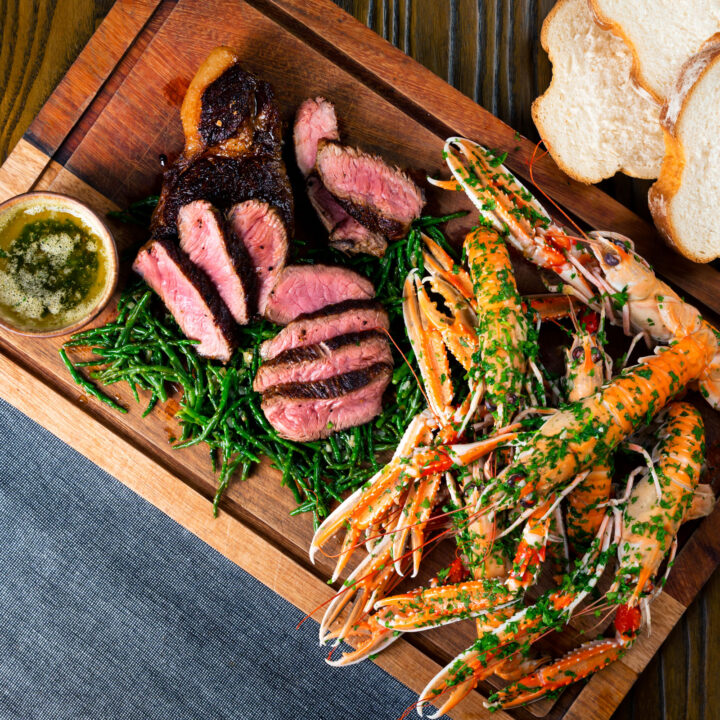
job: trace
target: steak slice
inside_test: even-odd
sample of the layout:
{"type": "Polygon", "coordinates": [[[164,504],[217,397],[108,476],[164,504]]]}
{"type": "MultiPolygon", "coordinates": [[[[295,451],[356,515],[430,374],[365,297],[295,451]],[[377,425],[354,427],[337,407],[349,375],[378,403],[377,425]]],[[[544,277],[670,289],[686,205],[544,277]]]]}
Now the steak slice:
{"type": "Polygon", "coordinates": [[[324,380],[307,383],[293,383],[273,387],[264,394],[262,408],[268,420],[281,436],[291,440],[305,442],[327,437],[334,432],[366,423],[381,412],[383,394],[392,376],[392,366],[384,363],[377,363],[367,368],[353,371],[324,380]]]}
{"type": "Polygon", "coordinates": [[[160,297],[174,317],[184,334],[189,338],[201,341],[196,347],[198,354],[228,362],[237,343],[236,327],[230,312],[215,288],[203,271],[191,262],[187,256],[172,240],[161,238],[146,243],[140,250],[132,267],[160,297]]]}
{"type": "Polygon", "coordinates": [[[339,135],[337,119],[334,107],[330,102],[320,96],[316,98],[305,100],[297,111],[294,126],[293,137],[297,164],[303,175],[307,177],[315,166],[318,144],[319,140],[339,140],[339,135]]]}
{"type": "Polygon", "coordinates": [[[313,173],[307,178],[306,185],[307,193],[311,203],[324,227],[330,232],[336,227],[348,219],[356,223],[344,210],[322,184],[317,174],[313,173]]]}
{"type": "Polygon", "coordinates": [[[265,316],[274,323],[286,324],[303,314],[311,313],[344,300],[361,300],[374,298],[374,289],[369,280],[345,267],[319,265],[294,265],[285,267],[269,295],[265,310],[265,316]]]}
{"type": "Polygon", "coordinates": [[[348,215],[344,220],[333,228],[329,238],[329,244],[339,250],[349,254],[365,253],[379,257],[383,256],[387,248],[387,241],[384,236],[365,227],[352,217],[348,215]]]}
{"type": "Polygon", "coordinates": [[[262,343],[260,350],[261,357],[266,361],[276,357],[281,353],[292,348],[299,348],[320,343],[337,336],[376,329],[389,329],[389,319],[381,304],[373,300],[348,300],[321,309],[315,312],[300,316],[285,327],[274,337],[262,343]]]}
{"type": "Polygon", "coordinates": [[[307,179],[306,187],[309,198],[321,221],[330,234],[329,244],[344,252],[351,253],[363,252],[379,256],[384,254],[387,244],[383,235],[365,227],[346,212],[324,187],[317,174],[313,172],[318,148],[318,143],[322,140],[339,140],[338,125],[335,110],[332,104],[322,97],[305,100],[297,111],[294,128],[294,141],[297,164],[307,179]]]}
{"type": "Polygon", "coordinates": [[[253,389],[257,392],[263,392],[272,386],[300,382],[313,382],[368,367],[376,363],[393,364],[392,356],[386,336],[377,329],[368,331],[351,333],[331,338],[318,344],[289,349],[265,363],[259,368],[253,384],[253,389]]]}
{"type": "Polygon", "coordinates": [[[181,248],[195,264],[203,270],[213,283],[235,319],[241,325],[247,324],[256,312],[257,282],[250,256],[243,243],[230,227],[226,225],[221,215],[207,201],[198,200],[181,207],[178,216],[178,228],[181,248]]]}
{"type": "Polygon", "coordinates": [[[235,233],[243,242],[254,268],[257,279],[257,305],[259,313],[264,314],[269,295],[286,263],[288,252],[288,242],[286,229],[277,212],[265,202],[257,200],[249,200],[232,206],[228,214],[228,221],[235,233]]]}
{"type": "Polygon", "coordinates": [[[347,213],[372,230],[392,238],[402,237],[408,232],[411,222],[419,217],[424,204],[424,194],[405,173],[386,164],[383,159],[333,141],[320,140],[316,158],[316,169],[323,184],[347,213]]]}
{"type": "Polygon", "coordinates": [[[330,245],[346,253],[366,253],[382,257],[387,247],[387,242],[384,236],[367,228],[352,217],[342,208],[324,186],[316,174],[312,174],[307,178],[306,187],[308,196],[322,223],[330,233],[329,240],[330,245]]]}

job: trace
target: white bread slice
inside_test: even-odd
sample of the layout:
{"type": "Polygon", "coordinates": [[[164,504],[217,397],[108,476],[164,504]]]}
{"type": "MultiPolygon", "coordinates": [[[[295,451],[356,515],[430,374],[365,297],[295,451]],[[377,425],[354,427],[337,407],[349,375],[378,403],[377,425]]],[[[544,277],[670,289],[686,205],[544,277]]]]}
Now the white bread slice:
{"type": "Polygon", "coordinates": [[[720,224],[717,219],[720,205],[720,111],[720,34],[717,34],[704,45],[700,52],[686,62],[662,110],[661,119],[665,135],[666,153],[658,180],[651,188],[649,194],[649,206],[657,227],[669,243],[685,256],[697,262],[708,262],[720,256],[720,224]]]}
{"type": "Polygon", "coordinates": [[[631,78],[632,56],[624,41],[595,23],[586,0],[559,0],[546,18],[542,28],[541,41],[553,65],[553,77],[549,89],[532,104],[532,115],[539,132],[556,163],[570,176],[584,183],[596,183],[621,171],[638,178],[656,178],[659,171],[664,149],[659,120],[660,106],[637,88],[631,78]]]}
{"type": "Polygon", "coordinates": [[[624,39],[633,52],[634,57],[633,78],[660,103],[665,101],[684,62],[699,50],[703,42],[720,30],[720,0],[589,0],[598,22],[624,39]]]}

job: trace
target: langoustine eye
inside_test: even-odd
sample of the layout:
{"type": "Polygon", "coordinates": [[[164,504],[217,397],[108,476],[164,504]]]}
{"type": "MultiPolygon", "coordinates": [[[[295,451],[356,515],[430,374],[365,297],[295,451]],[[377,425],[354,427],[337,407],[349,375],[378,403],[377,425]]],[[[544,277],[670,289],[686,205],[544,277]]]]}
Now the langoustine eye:
{"type": "Polygon", "coordinates": [[[620,262],[620,258],[617,254],[610,252],[606,252],[603,257],[604,261],[607,265],[612,267],[617,266],[620,262]]]}

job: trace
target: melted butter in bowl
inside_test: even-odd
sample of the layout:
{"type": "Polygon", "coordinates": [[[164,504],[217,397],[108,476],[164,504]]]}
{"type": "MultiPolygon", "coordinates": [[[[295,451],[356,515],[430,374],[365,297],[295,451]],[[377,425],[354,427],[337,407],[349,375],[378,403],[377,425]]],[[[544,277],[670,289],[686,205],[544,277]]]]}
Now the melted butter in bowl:
{"type": "Polygon", "coordinates": [[[40,336],[58,335],[73,332],[96,316],[108,302],[115,288],[117,277],[117,254],[114,240],[105,225],[86,205],[72,198],[52,193],[38,192],[15,197],[0,206],[0,325],[15,332],[40,336]]]}

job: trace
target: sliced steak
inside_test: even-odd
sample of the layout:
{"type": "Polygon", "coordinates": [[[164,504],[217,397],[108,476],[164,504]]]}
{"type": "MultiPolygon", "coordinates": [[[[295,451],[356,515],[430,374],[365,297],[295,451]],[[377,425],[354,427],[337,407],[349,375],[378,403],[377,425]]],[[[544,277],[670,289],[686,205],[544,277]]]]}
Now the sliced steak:
{"type": "Polygon", "coordinates": [[[294,139],[296,158],[300,170],[307,178],[307,191],[309,198],[321,221],[330,234],[329,243],[343,252],[352,253],[363,252],[379,256],[383,255],[387,245],[384,236],[364,226],[348,214],[324,187],[317,174],[313,172],[316,160],[318,144],[321,140],[339,140],[337,119],[333,105],[322,97],[306,100],[300,107],[296,115],[294,130],[294,139]]]}
{"type": "Polygon", "coordinates": [[[307,99],[301,105],[296,114],[293,136],[297,164],[303,175],[307,177],[315,166],[318,144],[319,140],[339,140],[338,124],[334,106],[328,101],[320,96],[314,99],[307,99]]]}
{"type": "Polygon", "coordinates": [[[319,178],[316,174],[311,174],[307,179],[306,188],[310,201],[318,216],[325,228],[330,232],[338,225],[349,219],[354,221],[335,200],[323,185],[319,178]]]}
{"type": "Polygon", "coordinates": [[[348,300],[299,317],[285,327],[273,338],[264,342],[260,349],[261,358],[266,361],[276,357],[286,350],[317,344],[337,336],[376,329],[389,329],[389,319],[381,304],[373,300],[348,300]]]}
{"type": "Polygon", "coordinates": [[[330,245],[346,253],[366,253],[382,257],[387,247],[387,242],[384,236],[365,227],[347,213],[337,202],[324,186],[316,174],[312,174],[307,178],[306,187],[308,196],[321,221],[330,234],[329,240],[330,245]]]}
{"type": "Polygon", "coordinates": [[[387,248],[387,239],[381,234],[373,231],[362,225],[352,217],[348,215],[343,221],[334,227],[329,237],[330,245],[343,252],[350,254],[365,253],[379,257],[383,256],[387,248]]]}
{"type": "Polygon", "coordinates": [[[401,237],[407,233],[413,220],[419,217],[424,203],[423,193],[405,173],[386,164],[383,159],[333,141],[321,140],[318,147],[315,166],[322,183],[347,213],[372,230],[392,238],[401,237]]]}
{"type": "Polygon", "coordinates": [[[350,270],[342,267],[322,265],[297,265],[285,267],[279,277],[269,296],[264,315],[270,320],[279,324],[286,324],[303,314],[311,313],[344,300],[361,300],[374,298],[374,289],[369,280],[350,270]]]}
{"type": "Polygon", "coordinates": [[[268,390],[263,397],[262,408],[268,420],[282,437],[292,440],[304,442],[326,437],[334,432],[366,423],[381,412],[383,394],[392,376],[392,366],[384,363],[377,363],[365,369],[353,371],[324,380],[307,383],[294,383],[276,386],[268,390]]]}
{"type": "Polygon", "coordinates": [[[224,213],[239,203],[255,200],[266,204],[284,225],[285,233],[293,233],[293,197],[281,155],[282,143],[280,114],[271,86],[241,68],[237,53],[227,46],[213,49],[195,74],[183,99],[181,114],[185,143],[184,152],[164,174],[160,199],[151,221],[151,242],[137,256],[135,267],[158,292],[187,335],[202,340],[198,353],[228,360],[233,349],[225,331],[225,319],[237,331],[230,318],[245,322],[256,312],[257,294],[254,267],[242,241],[212,208],[224,213]],[[172,254],[179,232],[183,246],[188,250],[196,264],[179,248],[172,254]],[[207,330],[203,330],[203,303],[208,311],[207,330]],[[226,298],[232,309],[232,314],[219,294],[226,298]]]}
{"type": "Polygon", "coordinates": [[[257,305],[259,313],[264,314],[269,295],[286,263],[288,252],[288,242],[286,228],[277,212],[266,203],[258,200],[249,200],[233,206],[228,214],[228,221],[235,233],[242,241],[249,255],[257,277],[257,305]]]}
{"type": "Polygon", "coordinates": [[[253,389],[257,392],[263,392],[272,386],[300,382],[313,382],[368,367],[378,362],[392,364],[392,354],[386,336],[377,329],[363,332],[346,334],[332,338],[317,344],[286,350],[260,367],[254,380],[253,389]]]}
{"type": "Polygon", "coordinates": [[[182,207],[178,216],[178,228],[181,248],[195,264],[203,270],[213,283],[235,319],[241,325],[247,324],[256,313],[257,301],[257,280],[250,257],[242,241],[214,208],[206,201],[200,199],[182,207]]]}
{"type": "Polygon", "coordinates": [[[175,242],[166,238],[160,238],[147,243],[140,249],[132,268],[140,274],[148,285],[159,295],[185,335],[201,342],[196,348],[198,354],[228,362],[237,343],[236,327],[230,312],[206,274],[191,261],[175,242]]]}

